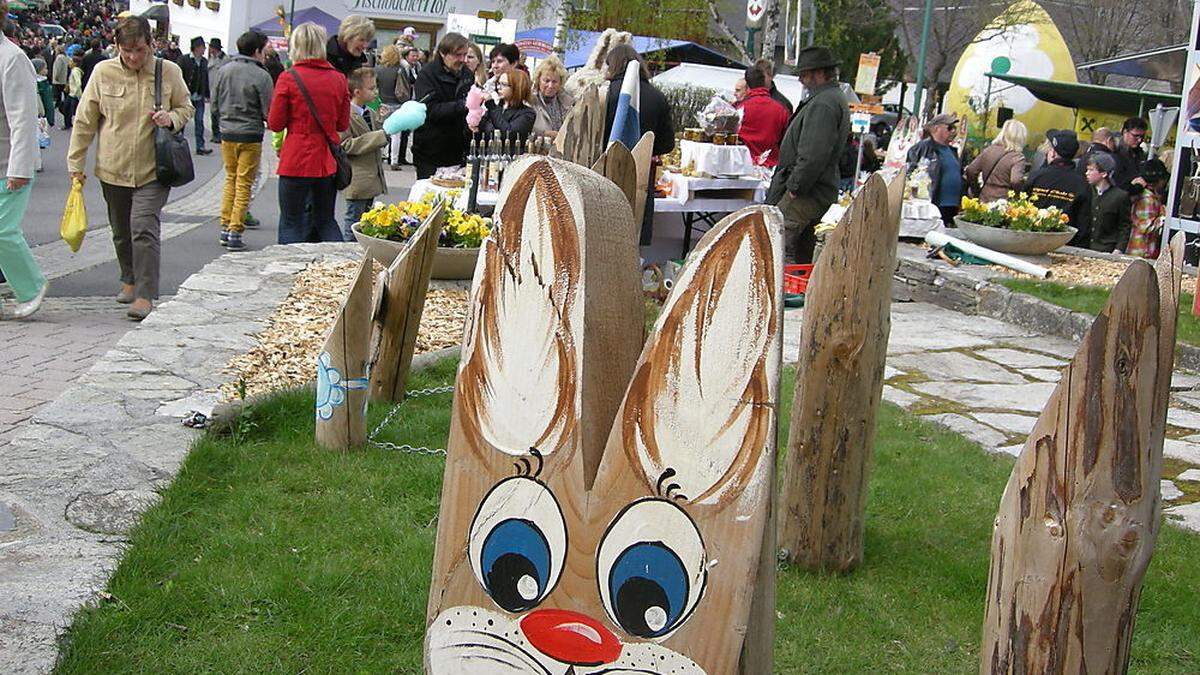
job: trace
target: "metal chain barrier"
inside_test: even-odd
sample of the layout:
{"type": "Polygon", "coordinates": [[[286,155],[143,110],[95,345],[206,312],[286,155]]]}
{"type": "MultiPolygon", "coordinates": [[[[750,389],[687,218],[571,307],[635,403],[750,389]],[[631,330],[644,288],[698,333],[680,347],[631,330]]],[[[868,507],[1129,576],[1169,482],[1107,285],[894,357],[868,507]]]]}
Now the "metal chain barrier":
{"type": "Polygon", "coordinates": [[[431,396],[448,393],[453,393],[454,385],[445,385],[426,389],[406,391],[405,399],[393,407],[383,419],[368,436],[368,444],[385,450],[389,450],[412,454],[420,454],[434,456],[445,456],[448,452],[443,448],[430,448],[422,446],[413,446],[406,443],[398,444],[387,441],[380,441],[376,439],[380,432],[389,425],[395,416],[409,399],[431,396]]]}

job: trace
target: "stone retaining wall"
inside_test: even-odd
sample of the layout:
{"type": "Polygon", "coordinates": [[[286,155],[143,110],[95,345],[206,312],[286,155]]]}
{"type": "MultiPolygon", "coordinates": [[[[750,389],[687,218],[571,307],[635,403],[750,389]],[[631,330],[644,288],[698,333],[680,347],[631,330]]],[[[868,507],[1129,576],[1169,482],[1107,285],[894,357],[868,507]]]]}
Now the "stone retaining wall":
{"type": "MultiPolygon", "coordinates": [[[[1091,325],[1094,317],[1086,313],[1076,312],[1024,293],[1014,292],[992,280],[997,274],[982,266],[955,267],[939,259],[928,259],[926,250],[912,244],[900,243],[898,251],[898,263],[894,279],[893,300],[927,302],[967,314],[986,316],[1014,324],[1033,331],[1079,341],[1091,325]]],[[[1200,348],[1179,342],[1176,349],[1176,367],[1200,372],[1200,348]]],[[[1094,253],[1092,257],[1114,258],[1094,253]]]]}

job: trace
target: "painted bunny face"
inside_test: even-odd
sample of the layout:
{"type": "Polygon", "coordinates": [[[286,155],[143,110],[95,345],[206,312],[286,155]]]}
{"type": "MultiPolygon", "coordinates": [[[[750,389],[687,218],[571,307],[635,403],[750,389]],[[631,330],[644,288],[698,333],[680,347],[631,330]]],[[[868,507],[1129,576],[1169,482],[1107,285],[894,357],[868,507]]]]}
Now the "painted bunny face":
{"type": "Polygon", "coordinates": [[[769,496],[769,468],[773,465],[780,316],[778,211],[757,206],[727,218],[705,238],[681,275],[644,348],[636,338],[642,331],[639,273],[633,223],[617,186],[581,166],[534,157],[513,164],[497,209],[499,226],[480,254],[457,385],[428,615],[426,667],[432,673],[715,673],[735,670],[746,627],[769,496]]]}

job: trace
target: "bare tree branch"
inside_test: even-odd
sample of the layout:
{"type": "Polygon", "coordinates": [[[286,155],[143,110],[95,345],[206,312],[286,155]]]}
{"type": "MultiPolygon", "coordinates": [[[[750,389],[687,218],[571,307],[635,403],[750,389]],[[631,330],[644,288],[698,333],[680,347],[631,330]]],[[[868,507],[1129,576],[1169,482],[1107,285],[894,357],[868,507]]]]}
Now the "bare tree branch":
{"type": "Polygon", "coordinates": [[[704,0],[711,17],[718,30],[727,41],[732,44],[741,59],[748,64],[752,64],[754,60],[747,51],[743,42],[736,37],[720,14],[717,7],[716,0],[704,0]]]}

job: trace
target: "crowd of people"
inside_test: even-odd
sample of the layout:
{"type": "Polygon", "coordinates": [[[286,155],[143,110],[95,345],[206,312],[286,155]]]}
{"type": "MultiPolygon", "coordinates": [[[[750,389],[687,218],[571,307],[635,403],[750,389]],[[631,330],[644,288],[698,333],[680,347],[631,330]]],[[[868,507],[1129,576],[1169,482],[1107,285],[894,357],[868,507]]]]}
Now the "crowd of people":
{"type": "Polygon", "coordinates": [[[1095,130],[1090,145],[1082,151],[1076,131],[1051,129],[1030,162],[1023,153],[1029,131],[1018,120],[1006,120],[993,142],[986,147],[964,168],[952,144],[958,132],[958,120],[953,114],[939,114],[931,119],[924,129],[924,138],[909,149],[907,158],[910,170],[923,165],[930,178],[931,200],[940,210],[948,226],[956,215],[964,195],[973,196],[986,203],[1009,198],[1012,193],[1027,193],[1038,208],[1056,207],[1068,216],[1070,224],[1077,232],[1070,244],[1106,253],[1120,253],[1149,258],[1158,257],[1169,175],[1165,161],[1147,156],[1144,146],[1149,126],[1146,120],[1136,116],[1125,120],[1119,133],[1103,127],[1095,130]]]}

